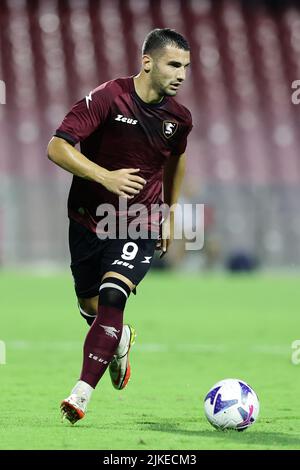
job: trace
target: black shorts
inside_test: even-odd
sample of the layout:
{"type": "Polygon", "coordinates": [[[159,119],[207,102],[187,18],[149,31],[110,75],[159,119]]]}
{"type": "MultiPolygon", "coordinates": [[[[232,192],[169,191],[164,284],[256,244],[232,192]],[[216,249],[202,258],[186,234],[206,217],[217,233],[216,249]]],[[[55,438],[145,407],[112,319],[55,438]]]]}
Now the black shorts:
{"type": "Polygon", "coordinates": [[[93,297],[99,295],[99,289],[102,277],[106,272],[113,271],[123,275],[127,278],[135,285],[139,284],[150,268],[153,258],[157,241],[153,239],[139,239],[135,240],[127,239],[110,239],[102,240],[98,238],[97,234],[92,232],[82,225],[70,218],[69,233],[69,245],[71,257],[71,269],[75,284],[75,290],[78,297],[85,298],[93,297]]]}

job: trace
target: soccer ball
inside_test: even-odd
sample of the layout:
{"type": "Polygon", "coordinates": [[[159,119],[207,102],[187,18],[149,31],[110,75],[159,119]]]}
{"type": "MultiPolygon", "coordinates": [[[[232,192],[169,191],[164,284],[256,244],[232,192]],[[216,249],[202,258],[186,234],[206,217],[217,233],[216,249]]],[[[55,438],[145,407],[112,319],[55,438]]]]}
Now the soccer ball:
{"type": "Polygon", "coordinates": [[[228,429],[233,429],[239,431],[245,430],[255,422],[259,413],[259,400],[253,389],[244,381],[237,379],[225,379],[215,384],[208,392],[204,400],[205,413],[208,420],[215,428],[223,430],[228,429]]]}

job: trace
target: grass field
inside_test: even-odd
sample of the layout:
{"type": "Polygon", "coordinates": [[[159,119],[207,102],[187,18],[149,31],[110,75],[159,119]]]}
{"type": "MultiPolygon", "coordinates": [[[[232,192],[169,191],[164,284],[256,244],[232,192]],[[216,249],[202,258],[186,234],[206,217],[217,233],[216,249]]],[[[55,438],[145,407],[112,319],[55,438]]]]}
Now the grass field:
{"type": "Polygon", "coordinates": [[[77,311],[70,274],[41,275],[1,272],[0,277],[1,303],[0,339],[6,343],[7,364],[0,366],[1,402],[0,449],[178,449],[300,449],[300,409],[299,405],[300,367],[291,363],[291,342],[300,338],[299,317],[299,277],[256,276],[238,277],[196,277],[151,273],[141,285],[137,297],[131,296],[127,306],[126,319],[136,327],[138,337],[131,354],[132,378],[127,389],[119,392],[112,387],[107,373],[94,393],[86,418],[74,426],[60,422],[59,404],[69,393],[80,372],[82,344],[87,328],[77,311]],[[210,387],[216,382],[227,377],[238,377],[251,384],[259,396],[261,404],[260,416],[256,424],[244,433],[215,431],[207,422],[203,410],[203,398],[210,387]]]}

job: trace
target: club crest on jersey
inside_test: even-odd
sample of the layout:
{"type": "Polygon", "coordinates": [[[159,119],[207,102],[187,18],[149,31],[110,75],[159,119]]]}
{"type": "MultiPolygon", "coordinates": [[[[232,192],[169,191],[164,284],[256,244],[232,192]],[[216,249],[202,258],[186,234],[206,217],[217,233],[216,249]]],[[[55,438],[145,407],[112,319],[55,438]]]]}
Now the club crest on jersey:
{"type": "Polygon", "coordinates": [[[169,138],[173,136],[176,132],[178,127],[178,123],[177,122],[167,121],[163,121],[163,135],[167,138],[169,138]]]}

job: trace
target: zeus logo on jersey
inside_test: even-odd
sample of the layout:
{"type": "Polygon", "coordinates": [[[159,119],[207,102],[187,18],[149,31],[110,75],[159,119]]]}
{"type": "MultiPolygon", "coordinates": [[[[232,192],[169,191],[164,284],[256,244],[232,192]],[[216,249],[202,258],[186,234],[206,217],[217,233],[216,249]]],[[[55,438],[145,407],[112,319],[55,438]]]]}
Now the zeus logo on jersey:
{"type": "Polygon", "coordinates": [[[119,115],[114,119],[117,121],[118,121],[134,125],[136,125],[138,122],[139,121],[131,118],[125,117],[121,114],[117,114],[119,115]]]}
{"type": "Polygon", "coordinates": [[[176,122],[167,121],[163,121],[163,133],[166,138],[169,138],[173,136],[177,130],[178,127],[178,123],[176,122]]]}
{"type": "Polygon", "coordinates": [[[89,110],[89,101],[92,101],[92,91],[85,97],[87,107],[89,110]]]}

